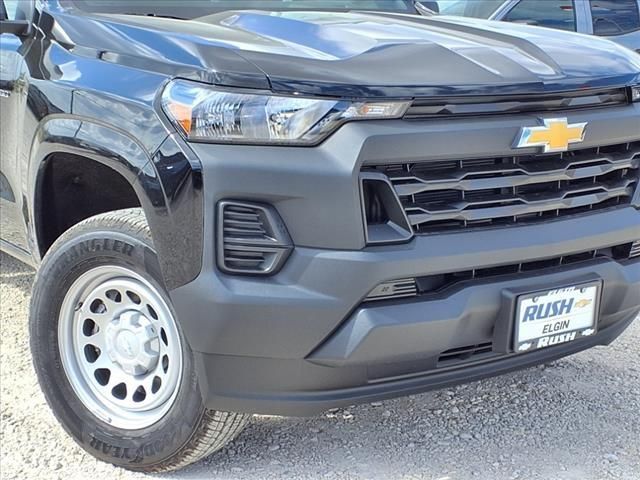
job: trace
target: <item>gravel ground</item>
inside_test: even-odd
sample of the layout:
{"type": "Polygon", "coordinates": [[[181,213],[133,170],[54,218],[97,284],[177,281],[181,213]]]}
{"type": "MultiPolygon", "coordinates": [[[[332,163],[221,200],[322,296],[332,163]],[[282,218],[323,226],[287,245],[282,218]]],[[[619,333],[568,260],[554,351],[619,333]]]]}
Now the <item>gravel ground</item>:
{"type": "MultiPolygon", "coordinates": [[[[594,349],[543,367],[440,392],[335,411],[313,419],[257,417],[234,444],[202,462],[177,473],[152,477],[172,479],[389,479],[396,480],[425,479],[457,480],[476,479],[571,480],[640,479],[640,320],[611,347],[594,349]]],[[[35,381],[28,348],[27,313],[33,271],[4,254],[0,258],[0,296],[1,410],[0,477],[21,479],[150,478],[97,462],[78,448],[55,422],[35,381]]]]}

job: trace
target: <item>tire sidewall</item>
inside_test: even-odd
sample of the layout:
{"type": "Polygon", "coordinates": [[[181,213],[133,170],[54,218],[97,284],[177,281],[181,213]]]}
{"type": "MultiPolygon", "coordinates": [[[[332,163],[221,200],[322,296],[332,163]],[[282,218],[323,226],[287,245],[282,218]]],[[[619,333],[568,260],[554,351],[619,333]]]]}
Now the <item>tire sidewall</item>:
{"type": "Polygon", "coordinates": [[[35,369],[46,398],[54,413],[67,432],[86,450],[101,460],[131,468],[152,466],[166,461],[188,443],[205,411],[195,369],[193,355],[178,325],[183,353],[183,369],[177,395],[172,406],[165,416],[153,425],[139,430],[124,430],[115,428],[93,415],[79,400],[69,382],[61,360],[58,343],[58,320],[61,305],[69,287],[80,275],[93,268],[103,265],[115,265],[130,269],[146,278],[163,296],[171,309],[171,302],[160,281],[162,277],[155,252],[147,242],[124,233],[97,230],[85,232],[55,245],[45,258],[36,277],[30,311],[30,340],[35,369]]]}

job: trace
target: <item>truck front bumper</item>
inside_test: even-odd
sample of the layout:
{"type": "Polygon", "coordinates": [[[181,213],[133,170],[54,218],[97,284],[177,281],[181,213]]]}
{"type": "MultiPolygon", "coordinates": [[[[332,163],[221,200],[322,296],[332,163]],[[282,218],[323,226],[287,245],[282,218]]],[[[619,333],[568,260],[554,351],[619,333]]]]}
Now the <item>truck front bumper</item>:
{"type": "MultiPolygon", "coordinates": [[[[414,237],[408,244],[366,247],[357,177],[363,164],[380,162],[393,153],[398,161],[446,157],[454,139],[465,133],[478,154],[512,154],[512,142],[523,122],[522,115],[496,119],[453,122],[373,122],[346,125],[325,143],[313,149],[195,145],[191,146],[202,161],[205,199],[203,270],[194,281],[170,292],[180,322],[196,358],[209,407],[216,409],[266,414],[313,415],[329,408],[424,391],[523,368],[613,341],[640,313],[640,260],[589,259],[573,265],[469,281],[435,295],[379,302],[364,302],[365,297],[379,284],[392,279],[428,276],[537,261],[627,244],[640,240],[640,211],[633,205],[535,224],[414,237]],[[215,205],[226,198],[273,204],[289,229],[295,248],[281,271],[270,277],[224,275],[215,265],[215,205]],[[597,335],[525,354],[514,354],[509,347],[513,313],[513,292],[532,292],[597,280],[603,284],[597,335]],[[475,345],[489,345],[490,354],[447,365],[439,361],[445,351],[475,345]]],[[[594,145],[637,140],[638,107],[572,115],[571,121],[589,120],[599,134],[590,138],[594,145]]]]}
{"type": "Polygon", "coordinates": [[[210,407],[223,410],[282,415],[314,415],[331,408],[416,393],[496,375],[559,358],[598,345],[607,345],[624,331],[640,311],[640,260],[621,262],[595,260],[574,268],[537,275],[505,277],[492,282],[474,282],[439,298],[417,298],[359,304],[372,278],[385,278],[388,269],[418,270],[414,262],[375,262],[367,261],[368,253],[359,253],[327,252],[306,250],[297,253],[290,266],[304,270],[305,283],[295,285],[266,285],[261,281],[238,280],[225,284],[213,273],[173,297],[182,318],[185,313],[192,319],[186,323],[189,341],[201,349],[197,355],[210,407]],[[604,284],[597,335],[576,341],[523,354],[509,352],[508,338],[514,321],[512,292],[541,290],[584,283],[600,279],[604,284]],[[467,345],[491,345],[492,353],[451,366],[440,367],[439,359],[444,352],[467,345]],[[356,307],[352,308],[346,298],[354,299],[356,307]],[[318,282],[316,290],[310,289],[314,279],[318,282]]]}

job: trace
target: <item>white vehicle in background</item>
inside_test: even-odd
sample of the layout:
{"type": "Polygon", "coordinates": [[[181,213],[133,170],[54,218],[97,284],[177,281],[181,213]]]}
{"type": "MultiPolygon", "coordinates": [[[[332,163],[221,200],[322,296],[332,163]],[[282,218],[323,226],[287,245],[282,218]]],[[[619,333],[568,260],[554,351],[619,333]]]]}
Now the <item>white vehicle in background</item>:
{"type": "Polygon", "coordinates": [[[442,0],[435,2],[421,2],[429,3],[432,10],[438,10],[441,15],[454,15],[512,22],[578,32],[606,37],[631,49],[640,52],[640,0],[442,0]]]}

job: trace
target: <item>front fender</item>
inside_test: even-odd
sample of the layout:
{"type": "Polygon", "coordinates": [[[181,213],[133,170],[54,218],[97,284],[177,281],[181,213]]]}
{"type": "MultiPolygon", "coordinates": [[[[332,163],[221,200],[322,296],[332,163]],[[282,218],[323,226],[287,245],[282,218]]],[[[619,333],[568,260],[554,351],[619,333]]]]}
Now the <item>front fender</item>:
{"type": "Polygon", "coordinates": [[[148,152],[143,145],[126,132],[110,125],[102,124],[92,119],[63,115],[49,117],[39,125],[31,150],[27,182],[27,188],[31,207],[29,213],[29,236],[35,260],[39,263],[44,253],[38,243],[37,220],[40,216],[43,199],[39,194],[45,166],[52,159],[52,154],[65,153],[81,156],[89,161],[96,161],[114,170],[130,184],[139,200],[151,229],[166,287],[171,290],[189,282],[200,273],[203,234],[201,173],[198,161],[188,147],[176,136],[168,136],[156,152],[148,152]]]}

